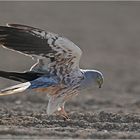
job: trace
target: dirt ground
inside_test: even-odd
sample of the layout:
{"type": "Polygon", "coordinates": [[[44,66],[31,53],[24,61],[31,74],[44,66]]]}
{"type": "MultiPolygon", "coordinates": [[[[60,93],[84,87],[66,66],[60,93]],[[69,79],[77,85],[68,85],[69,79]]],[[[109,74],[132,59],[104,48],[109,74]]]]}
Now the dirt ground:
{"type": "MultiPolygon", "coordinates": [[[[0,138],[6,138],[13,139],[18,138],[22,139],[57,138],[109,138],[119,138],[140,139],[140,15],[140,2],[0,2],[0,24],[3,25],[8,22],[13,23],[21,23],[37,27],[57,33],[67,37],[79,46],[83,51],[83,56],[80,65],[83,68],[98,69],[104,74],[105,81],[102,89],[95,88],[93,91],[86,91],[73,99],[66,104],[66,109],[71,119],[65,122],[62,118],[55,115],[51,116],[47,116],[46,112],[47,102],[48,102],[45,93],[39,93],[29,92],[10,96],[0,97],[0,138]]],[[[0,48],[0,70],[17,71],[23,71],[28,69],[35,62],[29,58],[13,52],[0,48]]],[[[16,82],[0,78],[0,88],[4,88],[16,84],[16,82]]]]}

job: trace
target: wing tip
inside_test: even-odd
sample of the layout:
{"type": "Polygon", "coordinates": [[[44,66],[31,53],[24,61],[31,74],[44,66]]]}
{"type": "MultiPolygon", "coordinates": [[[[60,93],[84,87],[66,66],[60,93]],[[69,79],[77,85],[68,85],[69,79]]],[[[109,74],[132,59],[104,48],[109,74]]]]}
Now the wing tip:
{"type": "Polygon", "coordinates": [[[6,23],[7,28],[8,27],[11,27],[24,30],[41,30],[41,29],[30,26],[22,24],[12,23],[6,23]]]}

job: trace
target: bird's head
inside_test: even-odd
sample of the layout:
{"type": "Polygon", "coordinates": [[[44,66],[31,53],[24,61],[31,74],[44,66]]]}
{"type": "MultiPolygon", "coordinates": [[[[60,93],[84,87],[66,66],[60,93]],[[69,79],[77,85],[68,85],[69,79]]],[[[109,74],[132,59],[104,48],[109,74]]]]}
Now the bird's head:
{"type": "Polygon", "coordinates": [[[95,86],[99,86],[97,87],[101,88],[104,80],[103,75],[102,73],[96,70],[82,70],[83,74],[84,74],[84,78],[82,82],[81,83],[81,87],[88,88],[93,88],[95,86]]]}

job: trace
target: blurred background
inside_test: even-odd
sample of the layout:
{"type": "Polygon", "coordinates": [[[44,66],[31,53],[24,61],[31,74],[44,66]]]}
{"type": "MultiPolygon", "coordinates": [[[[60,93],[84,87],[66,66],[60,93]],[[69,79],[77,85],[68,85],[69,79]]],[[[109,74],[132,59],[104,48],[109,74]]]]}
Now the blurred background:
{"type": "MultiPolygon", "coordinates": [[[[96,89],[93,91],[88,91],[73,99],[68,104],[69,110],[76,106],[73,110],[81,109],[82,112],[85,109],[94,111],[98,110],[117,111],[124,111],[128,112],[139,113],[140,101],[140,14],[140,2],[67,2],[0,2],[0,25],[4,25],[7,23],[18,23],[36,27],[62,35],[70,39],[83,50],[83,55],[80,64],[81,68],[97,69],[103,73],[105,81],[102,89],[96,89]]],[[[0,47],[0,70],[13,71],[23,71],[27,70],[35,63],[32,59],[14,52],[9,51],[0,47]]],[[[9,102],[19,100],[34,103],[34,101],[38,103],[44,101],[45,103],[44,94],[30,94],[28,95],[20,95],[4,97],[0,97],[0,101],[9,102]]],[[[0,78],[0,88],[4,88],[15,84],[16,82],[0,78]]]]}

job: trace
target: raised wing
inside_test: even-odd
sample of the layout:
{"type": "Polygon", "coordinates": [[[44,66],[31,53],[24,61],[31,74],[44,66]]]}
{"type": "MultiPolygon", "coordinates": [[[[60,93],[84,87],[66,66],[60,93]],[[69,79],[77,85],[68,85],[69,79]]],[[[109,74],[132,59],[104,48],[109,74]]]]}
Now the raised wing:
{"type": "Polygon", "coordinates": [[[0,26],[0,44],[9,49],[19,51],[17,52],[23,53],[29,55],[33,57],[37,57],[38,61],[31,69],[32,71],[43,72],[50,71],[48,72],[55,73],[61,73],[69,72],[73,69],[79,68],[79,61],[82,53],[81,49],[74,44],[74,43],[67,39],[56,34],[48,32],[46,32],[40,29],[23,25],[13,24],[8,24],[8,27],[4,26],[0,26]]]}

